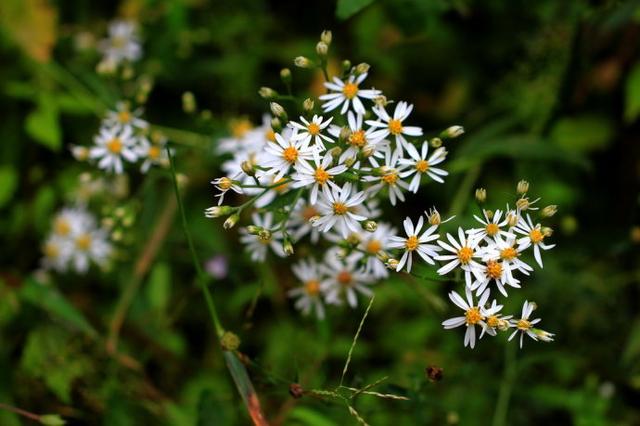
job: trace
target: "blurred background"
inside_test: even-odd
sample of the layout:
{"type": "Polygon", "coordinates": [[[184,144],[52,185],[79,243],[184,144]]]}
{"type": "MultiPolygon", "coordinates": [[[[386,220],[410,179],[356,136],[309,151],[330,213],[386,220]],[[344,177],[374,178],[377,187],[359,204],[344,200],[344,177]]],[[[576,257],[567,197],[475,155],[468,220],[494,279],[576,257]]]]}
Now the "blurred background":
{"type": "MultiPolygon", "coordinates": [[[[250,263],[234,231],[224,232],[219,221],[206,220],[201,212],[214,203],[210,180],[218,175],[221,159],[212,154],[216,139],[228,135],[239,118],[259,124],[269,104],[256,93],[262,85],[281,90],[280,69],[292,68],[294,90],[302,97],[322,91],[322,75],[314,70],[294,69],[293,57],[312,55],[322,29],[333,30],[330,69],[338,70],[342,59],[371,64],[369,82],[390,98],[415,103],[413,122],[433,134],[455,123],[465,127],[466,135],[448,144],[450,176],[444,185],[431,185],[385,216],[396,223],[436,205],[442,213],[458,214],[456,224],[469,225],[478,208],[472,198],[476,186],[488,189],[487,208],[500,208],[514,199],[516,183],[522,178],[531,182],[530,194],[559,207],[551,222],[556,249],[546,253],[544,270],[536,270],[522,290],[511,292],[505,310],[516,311],[525,299],[536,301],[544,329],[557,333],[553,344],[526,342],[523,350],[501,338],[482,340],[474,351],[463,347],[461,331],[443,331],[440,323],[454,311],[445,294],[458,285],[397,275],[376,286],[376,298],[353,353],[346,383],[355,387],[389,376],[376,390],[411,398],[401,401],[362,396],[355,401],[358,412],[370,425],[462,424],[522,425],[551,424],[600,425],[640,425],[640,328],[638,187],[640,167],[640,1],[339,0],[314,2],[167,0],[94,1],[82,0],[3,0],[0,6],[0,340],[0,402],[36,413],[57,413],[76,425],[242,425],[251,423],[226,369],[206,311],[176,213],[171,177],[164,170],[130,177],[120,195],[107,195],[135,213],[135,224],[126,230],[116,263],[110,271],[49,276],[46,286],[37,282],[41,246],[54,214],[71,196],[87,166],[73,159],[68,144],[89,144],[99,125],[98,107],[125,97],[144,103],[146,117],[176,142],[177,169],[188,178],[185,195],[188,222],[200,257],[213,280],[212,288],[224,325],[241,337],[240,349],[268,420],[275,425],[341,425],[358,423],[341,403],[308,395],[296,400],[288,393],[293,382],[305,389],[333,389],[337,384],[363,310],[332,309],[324,323],[298,315],[285,293],[296,283],[289,270],[292,259],[273,259],[263,264],[250,263]],[[145,54],[130,76],[102,76],[95,71],[100,58],[94,47],[116,17],[138,21],[145,54]],[[151,261],[145,266],[120,331],[119,355],[107,351],[104,344],[116,308],[154,235],[161,240],[151,261]],[[198,109],[186,113],[181,102],[186,90],[194,94],[198,109]],[[429,365],[444,369],[442,378],[433,382],[424,372],[429,365]]],[[[0,425],[21,425],[25,419],[0,408],[0,425]]]]}

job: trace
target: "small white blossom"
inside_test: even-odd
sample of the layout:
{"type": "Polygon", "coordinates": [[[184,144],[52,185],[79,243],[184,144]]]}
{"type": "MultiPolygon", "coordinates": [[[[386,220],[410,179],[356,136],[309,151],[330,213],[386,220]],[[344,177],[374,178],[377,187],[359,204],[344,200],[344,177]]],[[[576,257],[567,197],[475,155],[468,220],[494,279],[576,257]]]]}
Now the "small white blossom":
{"type": "Polygon", "coordinates": [[[295,188],[311,186],[310,197],[310,203],[315,204],[318,197],[318,192],[328,186],[332,188],[337,188],[337,186],[333,181],[334,177],[346,171],[347,167],[341,164],[331,167],[330,166],[333,161],[333,157],[330,152],[326,152],[322,160],[317,152],[314,155],[313,163],[309,162],[301,162],[296,165],[296,172],[292,177],[294,181],[291,187],[295,188]]]}
{"type": "Polygon", "coordinates": [[[392,117],[388,114],[384,107],[380,106],[376,106],[372,108],[373,112],[377,115],[378,120],[367,120],[367,124],[383,130],[382,134],[384,138],[390,135],[395,136],[396,149],[401,157],[403,154],[403,148],[410,144],[404,136],[410,136],[415,137],[422,136],[423,133],[421,128],[416,126],[404,126],[403,123],[408,117],[413,109],[413,105],[410,105],[402,100],[396,106],[392,117]]]}
{"type": "Polygon", "coordinates": [[[95,144],[90,150],[90,159],[98,160],[97,167],[118,174],[122,174],[124,170],[123,163],[123,159],[128,162],[135,162],[138,158],[136,143],[136,138],[134,138],[130,127],[125,127],[120,131],[114,128],[102,128],[99,133],[94,139],[95,144]]]}
{"type": "Polygon", "coordinates": [[[117,20],[110,23],[108,30],[108,38],[104,39],[100,41],[98,47],[104,56],[103,61],[117,65],[124,61],[128,61],[133,62],[138,60],[142,55],[142,48],[137,33],[136,25],[134,23],[121,20],[117,20]]]}
{"type": "Polygon", "coordinates": [[[358,232],[361,228],[359,222],[366,220],[367,218],[353,212],[356,206],[362,205],[366,198],[365,192],[358,192],[350,183],[346,183],[342,188],[336,187],[331,188],[325,187],[321,194],[318,205],[320,216],[313,224],[325,232],[335,227],[339,230],[344,238],[348,237],[349,231],[358,232]]]}
{"type": "Polygon", "coordinates": [[[544,244],[543,241],[545,236],[541,229],[541,225],[539,224],[534,225],[528,213],[526,220],[522,217],[514,230],[519,233],[526,236],[517,240],[519,246],[518,250],[521,251],[533,245],[534,256],[541,269],[543,266],[541,255],[541,250],[549,250],[556,246],[553,244],[544,244]]]}
{"type": "Polygon", "coordinates": [[[438,255],[437,253],[440,249],[437,245],[428,243],[438,239],[439,235],[434,233],[437,229],[437,225],[433,225],[428,228],[420,235],[424,222],[424,217],[421,215],[415,227],[409,217],[404,220],[403,225],[407,237],[393,236],[390,240],[389,247],[403,249],[404,252],[397,266],[396,270],[400,272],[406,264],[408,273],[411,271],[413,258],[412,257],[414,251],[425,261],[430,264],[435,264],[433,259],[438,255]]]}
{"type": "Polygon", "coordinates": [[[142,112],[143,112],[141,108],[131,111],[128,102],[117,102],[116,109],[108,112],[102,123],[102,127],[113,128],[119,131],[123,130],[126,127],[130,127],[134,130],[144,130],[149,127],[149,123],[141,118],[142,112]]]}
{"type": "Polygon", "coordinates": [[[351,74],[345,82],[336,77],[334,77],[332,82],[325,82],[324,85],[332,92],[320,96],[321,100],[326,101],[322,106],[325,112],[331,111],[342,105],[340,113],[345,114],[352,103],[353,109],[356,113],[365,114],[365,108],[360,98],[367,99],[372,99],[381,94],[379,90],[372,89],[366,90],[360,89],[359,86],[367,77],[367,73],[363,73],[357,76],[351,74]]]}
{"type": "Polygon", "coordinates": [[[464,340],[464,346],[470,346],[473,350],[476,340],[476,332],[475,328],[477,324],[483,330],[486,326],[485,320],[486,312],[484,307],[489,297],[489,292],[487,291],[481,295],[477,304],[474,304],[471,292],[467,286],[465,293],[466,293],[466,300],[461,297],[457,292],[453,291],[449,293],[450,300],[457,306],[464,311],[464,316],[454,317],[441,322],[445,329],[450,329],[459,327],[465,324],[466,330],[464,340]]]}
{"type": "Polygon", "coordinates": [[[292,266],[292,270],[295,275],[301,282],[300,286],[288,291],[287,295],[292,298],[296,298],[294,306],[304,314],[302,315],[308,315],[313,308],[316,316],[320,319],[324,319],[325,315],[325,311],[322,298],[328,284],[329,283],[325,281],[323,286],[323,277],[319,269],[319,266],[314,259],[304,260],[304,259],[292,266]]]}
{"type": "Polygon", "coordinates": [[[275,175],[274,180],[279,180],[286,174],[292,166],[298,166],[302,163],[313,158],[313,154],[317,147],[307,145],[303,141],[295,139],[295,132],[287,141],[281,134],[275,134],[276,143],[267,144],[265,157],[261,165],[269,169],[264,175],[275,175]]]}
{"type": "Polygon", "coordinates": [[[351,255],[345,259],[340,259],[338,255],[339,250],[333,249],[328,251],[324,262],[320,267],[326,277],[326,302],[330,304],[341,305],[343,302],[343,298],[346,298],[348,305],[353,308],[357,307],[357,294],[359,293],[367,297],[372,297],[372,292],[368,286],[374,283],[375,279],[361,267],[358,266],[358,256],[351,255]]]}
{"type": "Polygon", "coordinates": [[[257,235],[251,235],[245,227],[240,230],[241,236],[240,241],[246,245],[246,249],[251,255],[251,259],[256,262],[263,262],[266,258],[269,246],[278,257],[286,257],[282,245],[282,240],[283,236],[281,232],[274,229],[273,216],[272,212],[266,212],[263,217],[257,213],[252,214],[252,221],[255,226],[265,229],[257,235]]]}
{"type": "Polygon", "coordinates": [[[326,149],[323,141],[333,143],[333,139],[321,132],[326,129],[332,121],[333,117],[325,120],[322,116],[314,115],[311,121],[306,120],[303,116],[299,117],[302,124],[292,121],[288,124],[299,132],[295,136],[295,140],[301,140],[304,144],[308,145],[312,142],[323,151],[326,149]]]}
{"type": "Polygon", "coordinates": [[[533,326],[541,321],[540,319],[536,319],[530,320],[531,315],[536,306],[535,304],[525,301],[523,305],[521,319],[514,319],[510,320],[511,325],[517,329],[510,335],[508,340],[511,341],[516,334],[520,333],[520,348],[522,348],[523,342],[523,338],[525,334],[537,341],[538,337],[534,331],[533,326]]]}
{"type": "Polygon", "coordinates": [[[444,161],[446,157],[446,150],[443,148],[439,148],[434,151],[431,156],[427,159],[429,145],[428,141],[424,141],[422,146],[420,154],[413,144],[407,144],[406,147],[408,153],[411,158],[403,158],[399,159],[399,164],[408,167],[408,169],[399,174],[401,178],[405,178],[409,176],[414,175],[409,185],[409,191],[416,193],[419,189],[421,177],[425,174],[432,178],[435,182],[444,183],[442,176],[448,175],[448,172],[442,169],[434,167],[444,161]]]}
{"type": "Polygon", "coordinates": [[[473,259],[481,257],[477,250],[479,244],[481,240],[472,236],[466,236],[462,228],[458,228],[458,242],[451,234],[447,234],[447,238],[451,244],[448,244],[442,240],[438,240],[439,245],[452,254],[439,255],[436,260],[448,262],[437,271],[441,275],[445,275],[460,265],[465,274],[465,280],[467,287],[471,287],[473,283],[472,276],[481,276],[482,272],[482,265],[473,259]]]}

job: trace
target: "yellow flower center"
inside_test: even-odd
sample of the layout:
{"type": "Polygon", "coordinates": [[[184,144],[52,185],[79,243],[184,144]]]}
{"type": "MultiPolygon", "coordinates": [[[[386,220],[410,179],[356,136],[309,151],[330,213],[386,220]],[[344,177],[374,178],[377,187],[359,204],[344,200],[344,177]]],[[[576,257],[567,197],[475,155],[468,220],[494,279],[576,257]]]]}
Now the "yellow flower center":
{"type": "Polygon", "coordinates": [[[265,138],[269,141],[272,142],[276,142],[275,131],[274,133],[273,129],[269,128],[266,132],[265,134],[265,138]]]}
{"type": "Polygon", "coordinates": [[[367,243],[366,250],[369,253],[374,255],[378,253],[382,248],[382,243],[378,240],[372,239],[367,243]]]}
{"type": "Polygon", "coordinates": [[[154,160],[160,157],[160,152],[161,152],[159,147],[157,146],[151,146],[148,151],[148,156],[149,158],[154,160]]]}
{"type": "Polygon", "coordinates": [[[111,153],[116,154],[120,154],[122,150],[122,143],[120,139],[118,138],[114,138],[108,142],[107,143],[107,148],[111,153]]]}
{"type": "Polygon", "coordinates": [[[502,275],[503,269],[501,264],[495,261],[491,260],[487,262],[486,269],[486,276],[493,279],[498,279],[502,277],[502,275]]]}
{"type": "Polygon", "coordinates": [[[52,243],[47,243],[44,247],[44,252],[46,257],[53,258],[54,258],[58,257],[60,252],[59,248],[56,244],[52,243]]]}
{"type": "Polygon", "coordinates": [[[531,328],[531,323],[527,320],[523,319],[519,319],[517,323],[517,329],[525,331],[531,328]]]}
{"type": "Polygon", "coordinates": [[[122,111],[118,112],[117,117],[119,122],[123,124],[124,124],[128,123],[131,119],[131,115],[130,112],[125,110],[126,111],[122,111]]]}
{"type": "Polygon", "coordinates": [[[355,83],[349,82],[344,85],[342,91],[344,95],[347,99],[351,99],[355,97],[356,96],[358,91],[358,87],[355,83]]]}
{"type": "Polygon", "coordinates": [[[76,247],[80,250],[85,251],[89,249],[91,245],[92,240],[90,235],[88,234],[83,234],[76,238],[75,243],[76,247]]]}
{"type": "Polygon", "coordinates": [[[281,178],[276,181],[273,182],[274,185],[279,184],[279,185],[274,187],[274,188],[277,192],[282,193],[286,192],[288,188],[288,184],[287,181],[286,183],[284,178],[281,178]]]}
{"type": "Polygon", "coordinates": [[[500,321],[498,317],[494,315],[492,315],[487,318],[486,322],[489,327],[495,328],[499,325],[500,321]]]}
{"type": "Polygon", "coordinates": [[[408,237],[405,243],[405,248],[406,246],[407,251],[413,251],[417,249],[419,245],[419,240],[417,236],[413,235],[408,237]]]}
{"type": "Polygon", "coordinates": [[[529,236],[531,240],[532,243],[535,244],[542,242],[544,238],[544,234],[537,228],[536,228],[531,231],[530,230],[529,236]]]}
{"type": "Polygon", "coordinates": [[[425,173],[428,169],[429,168],[429,164],[428,161],[424,160],[419,160],[418,162],[417,160],[415,167],[417,171],[421,173],[425,173]]]}
{"type": "Polygon", "coordinates": [[[333,177],[326,171],[322,168],[320,167],[318,168],[317,168],[314,175],[315,179],[315,180],[318,184],[323,185],[329,180],[333,177]]]}
{"type": "Polygon", "coordinates": [[[242,138],[246,133],[252,129],[252,123],[247,119],[238,119],[240,120],[235,120],[230,123],[230,128],[232,135],[236,138],[242,138]]]}
{"type": "Polygon", "coordinates": [[[318,215],[318,211],[312,206],[306,206],[302,212],[302,217],[306,220],[304,221],[308,221],[313,217],[318,215]]]}
{"type": "Polygon", "coordinates": [[[485,228],[487,235],[491,236],[495,236],[499,231],[500,230],[498,225],[494,223],[489,223],[485,228]]]}
{"type": "Polygon", "coordinates": [[[317,136],[320,132],[320,126],[317,124],[312,122],[312,123],[309,124],[307,128],[309,134],[313,136],[317,136]]]}
{"type": "Polygon", "coordinates": [[[348,138],[348,142],[353,146],[358,147],[363,147],[366,142],[365,131],[363,130],[358,130],[351,133],[348,138]]]}
{"type": "Polygon", "coordinates": [[[222,190],[226,190],[230,189],[233,183],[233,182],[230,178],[226,177],[224,177],[220,179],[218,185],[222,190]]]}
{"type": "Polygon", "coordinates": [[[283,157],[286,161],[290,163],[294,163],[297,160],[298,156],[298,150],[293,146],[289,146],[283,150],[283,157]]]}
{"type": "Polygon", "coordinates": [[[68,235],[71,229],[70,224],[65,220],[61,218],[60,218],[55,221],[54,227],[55,233],[61,236],[65,236],[68,235]]]}
{"type": "Polygon", "coordinates": [[[263,231],[258,232],[257,236],[259,242],[265,245],[270,243],[272,239],[272,234],[270,231],[266,230],[261,230],[263,231]]]}
{"type": "Polygon", "coordinates": [[[471,248],[464,246],[466,247],[462,247],[458,252],[457,255],[459,259],[462,264],[468,264],[472,257],[474,253],[474,252],[471,248]]]}
{"type": "Polygon", "coordinates": [[[126,37],[122,36],[116,36],[111,39],[112,46],[115,48],[122,48],[127,44],[128,40],[126,37]]]}
{"type": "Polygon", "coordinates": [[[511,260],[517,257],[518,253],[516,249],[512,247],[508,247],[506,248],[501,250],[500,253],[500,257],[504,260],[511,260]]]}
{"type": "Polygon", "coordinates": [[[401,121],[396,119],[391,119],[388,123],[388,127],[391,134],[396,135],[398,135],[402,133],[403,129],[401,121]]]}
{"type": "Polygon", "coordinates": [[[382,176],[382,181],[391,186],[395,185],[398,178],[398,176],[397,172],[393,171],[382,176]]]}
{"type": "Polygon", "coordinates": [[[474,325],[481,321],[483,318],[480,312],[480,311],[479,307],[472,307],[465,312],[465,316],[466,324],[469,325],[474,325]]]}
{"type": "Polygon", "coordinates": [[[307,281],[305,284],[305,289],[306,293],[310,296],[317,296],[320,292],[320,284],[318,280],[312,280],[314,279],[307,281]]]}
{"type": "Polygon", "coordinates": [[[342,270],[344,271],[339,272],[336,278],[339,284],[340,284],[345,287],[350,285],[352,281],[352,276],[350,272],[346,271],[342,270]]]}
{"type": "Polygon", "coordinates": [[[333,205],[333,210],[334,214],[339,215],[344,215],[348,212],[348,208],[344,203],[340,202],[334,202],[333,205]]]}

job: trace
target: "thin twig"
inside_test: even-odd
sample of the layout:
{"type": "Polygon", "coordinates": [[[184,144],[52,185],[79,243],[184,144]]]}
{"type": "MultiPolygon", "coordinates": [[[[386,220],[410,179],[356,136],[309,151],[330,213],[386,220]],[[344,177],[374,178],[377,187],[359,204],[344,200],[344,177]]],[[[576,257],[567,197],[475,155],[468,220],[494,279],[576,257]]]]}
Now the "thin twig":
{"type": "Polygon", "coordinates": [[[352,354],[356,344],[364,323],[375,298],[375,296],[372,296],[369,302],[369,304],[360,322],[359,326],[355,335],[353,339],[352,344],[349,350],[347,359],[344,366],[339,386],[340,388],[343,384],[344,378],[346,374],[351,360],[352,354]]]}
{"type": "Polygon", "coordinates": [[[37,422],[40,422],[41,416],[37,414],[30,412],[20,408],[9,405],[4,403],[0,403],[0,409],[3,409],[22,416],[26,418],[28,418],[37,422]]]}

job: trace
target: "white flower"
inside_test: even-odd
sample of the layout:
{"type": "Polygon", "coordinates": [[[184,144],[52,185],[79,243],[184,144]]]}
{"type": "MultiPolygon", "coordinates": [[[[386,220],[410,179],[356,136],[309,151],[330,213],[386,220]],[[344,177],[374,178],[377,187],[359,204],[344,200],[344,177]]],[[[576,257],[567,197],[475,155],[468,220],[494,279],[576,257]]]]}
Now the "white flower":
{"type": "Polygon", "coordinates": [[[322,131],[326,129],[332,121],[333,116],[326,120],[324,120],[322,116],[314,115],[311,121],[306,120],[304,117],[300,116],[300,119],[303,124],[292,121],[288,125],[298,130],[298,132],[295,137],[296,140],[301,140],[304,144],[309,145],[312,141],[324,151],[326,149],[323,140],[330,143],[333,143],[333,139],[326,135],[322,134],[322,131]]]}
{"type": "Polygon", "coordinates": [[[501,261],[503,268],[511,270],[518,270],[527,276],[534,269],[520,259],[520,252],[516,244],[516,237],[512,236],[504,239],[499,235],[497,235],[490,244],[482,249],[482,260],[486,262],[490,260],[501,261]]]}
{"type": "Polygon", "coordinates": [[[137,61],[142,55],[142,48],[137,33],[136,27],[134,23],[120,20],[117,20],[110,23],[108,31],[108,38],[101,40],[98,47],[104,56],[103,60],[116,65],[123,61],[137,61]]]}
{"type": "Polygon", "coordinates": [[[384,107],[380,106],[376,106],[372,108],[373,112],[378,116],[378,120],[367,120],[367,124],[383,130],[382,137],[386,137],[389,135],[395,135],[396,149],[401,157],[403,152],[403,147],[409,145],[409,142],[405,139],[404,135],[417,137],[423,135],[422,128],[414,126],[404,126],[403,122],[411,113],[413,106],[402,101],[397,104],[392,118],[386,111],[384,107]]]}
{"type": "Polygon", "coordinates": [[[77,206],[79,207],[67,207],[61,210],[55,217],[53,221],[53,226],[52,233],[54,236],[71,239],[81,233],[96,226],[94,216],[83,207],[77,206]]]}
{"type": "Polygon", "coordinates": [[[326,291],[327,283],[325,282],[323,287],[322,275],[320,272],[318,265],[314,259],[304,260],[304,259],[291,267],[297,278],[301,281],[302,285],[287,292],[287,295],[292,298],[297,298],[294,305],[296,309],[300,310],[304,315],[308,315],[313,308],[314,312],[319,319],[324,319],[325,315],[324,305],[322,299],[323,292],[326,291]]]}
{"type": "Polygon", "coordinates": [[[400,271],[406,264],[408,273],[412,267],[412,257],[414,250],[424,260],[431,265],[435,264],[433,258],[437,256],[437,252],[441,249],[436,245],[427,243],[439,239],[439,234],[432,234],[437,230],[437,226],[433,225],[426,229],[422,235],[419,235],[424,223],[424,219],[421,215],[415,227],[409,217],[404,220],[403,224],[407,237],[393,236],[390,240],[389,247],[394,248],[402,248],[404,252],[395,270],[400,271]]]}
{"type": "Polygon", "coordinates": [[[318,242],[320,233],[318,228],[312,225],[311,220],[319,215],[320,213],[315,204],[312,204],[305,200],[301,199],[296,204],[287,223],[288,232],[292,235],[293,240],[297,242],[302,238],[308,234],[310,234],[310,239],[313,244],[318,242]]]}
{"type": "Polygon", "coordinates": [[[304,162],[313,158],[313,154],[317,147],[307,145],[303,141],[295,139],[295,132],[287,141],[281,134],[276,134],[276,143],[271,143],[266,146],[266,154],[261,166],[268,168],[269,170],[263,174],[268,175],[275,174],[274,178],[276,181],[282,178],[289,170],[291,166],[297,166],[304,162]]]}
{"type": "Polygon", "coordinates": [[[472,287],[472,274],[477,277],[482,275],[482,265],[473,259],[481,256],[476,250],[481,240],[472,236],[466,236],[462,228],[458,228],[458,242],[451,234],[447,234],[447,238],[451,244],[451,246],[442,240],[437,241],[439,245],[452,254],[440,255],[435,259],[449,262],[436,271],[441,275],[445,275],[458,266],[465,272],[465,280],[467,287],[472,287]]]}
{"type": "Polygon", "coordinates": [[[251,253],[251,259],[256,262],[263,262],[266,258],[269,246],[278,257],[286,257],[282,245],[282,241],[283,236],[281,232],[274,229],[273,224],[273,215],[270,211],[261,216],[257,213],[252,214],[252,221],[254,225],[264,229],[256,235],[250,234],[245,227],[240,230],[241,236],[240,241],[246,245],[246,250],[251,253]]]}
{"type": "Polygon", "coordinates": [[[516,334],[520,332],[520,348],[522,348],[523,340],[524,335],[526,334],[534,340],[538,341],[538,337],[533,328],[533,326],[541,321],[540,319],[535,319],[531,320],[529,319],[533,311],[536,307],[536,304],[525,301],[523,305],[521,318],[517,320],[514,319],[510,320],[511,325],[517,329],[510,335],[508,340],[511,341],[516,334]]]}
{"type": "Polygon", "coordinates": [[[381,94],[379,90],[372,89],[366,90],[359,89],[359,85],[367,78],[367,72],[356,76],[351,74],[345,82],[336,77],[333,78],[333,82],[324,82],[325,86],[332,92],[318,97],[325,102],[322,106],[325,112],[331,111],[342,105],[340,114],[345,114],[351,102],[353,105],[353,110],[360,114],[365,114],[365,109],[360,98],[367,99],[372,99],[381,94]]]}
{"type": "Polygon", "coordinates": [[[522,216],[514,230],[519,233],[527,236],[521,238],[517,241],[519,245],[518,251],[522,251],[533,244],[534,258],[542,269],[543,264],[540,250],[548,250],[556,246],[553,244],[549,245],[543,243],[545,236],[541,229],[541,225],[539,224],[534,225],[528,213],[526,221],[522,216]]]}
{"type": "Polygon", "coordinates": [[[386,187],[388,192],[390,203],[395,206],[398,198],[402,202],[406,201],[402,190],[410,188],[408,184],[402,180],[401,176],[402,168],[398,168],[399,153],[396,149],[392,152],[389,148],[385,148],[385,164],[380,166],[378,162],[374,157],[370,157],[370,161],[379,171],[379,176],[374,175],[364,176],[361,180],[368,182],[373,182],[377,181],[378,183],[368,188],[366,193],[376,193],[386,187]]]}
{"type": "Polygon", "coordinates": [[[140,170],[142,173],[146,173],[153,166],[158,166],[167,167],[169,164],[169,158],[165,147],[166,145],[166,139],[161,139],[156,142],[151,142],[145,137],[138,138],[138,144],[136,148],[139,158],[144,160],[141,165],[140,170]]]}
{"type": "Polygon", "coordinates": [[[237,175],[231,178],[227,177],[223,177],[215,179],[211,182],[221,193],[216,195],[215,197],[219,197],[218,205],[222,205],[225,194],[230,190],[236,193],[241,194],[243,193],[242,188],[240,187],[235,179],[239,176],[237,175]]]}
{"type": "Polygon", "coordinates": [[[241,118],[229,121],[229,129],[232,136],[222,138],[217,141],[216,149],[220,154],[231,153],[241,153],[261,151],[268,141],[275,142],[275,134],[271,127],[271,116],[266,113],[263,117],[263,122],[260,127],[254,128],[251,122],[245,118],[241,118]]]}
{"type": "Polygon", "coordinates": [[[477,304],[474,304],[473,297],[469,288],[466,288],[466,302],[455,290],[449,293],[450,300],[458,307],[465,311],[464,316],[454,317],[441,322],[445,329],[452,329],[463,325],[467,326],[464,338],[464,346],[470,346],[473,350],[476,340],[476,333],[475,326],[478,325],[483,329],[486,327],[485,322],[486,313],[484,308],[489,296],[489,292],[487,291],[481,295],[477,304]]]}
{"type": "Polygon", "coordinates": [[[325,232],[335,227],[339,230],[344,238],[348,237],[349,231],[358,232],[361,228],[359,222],[366,220],[367,218],[353,212],[354,208],[365,201],[366,197],[364,192],[358,192],[350,183],[346,183],[342,188],[336,187],[331,188],[325,187],[321,194],[318,205],[320,216],[313,224],[325,232]]]}
{"type": "Polygon", "coordinates": [[[42,266],[46,269],[52,269],[62,273],[67,271],[72,247],[69,240],[54,233],[47,238],[42,248],[44,256],[42,260],[42,266]]]}
{"type": "Polygon", "coordinates": [[[374,282],[373,276],[360,267],[358,267],[358,256],[351,255],[345,259],[340,259],[338,255],[339,249],[330,249],[325,258],[325,262],[320,267],[326,277],[323,286],[326,285],[326,303],[340,305],[343,301],[343,296],[345,296],[348,304],[353,308],[357,307],[357,292],[367,297],[371,297],[372,293],[368,286],[374,282]]]}
{"type": "Polygon", "coordinates": [[[494,260],[489,260],[481,267],[483,268],[481,276],[476,276],[476,280],[470,288],[472,291],[477,290],[477,295],[483,293],[491,281],[494,280],[498,289],[506,298],[508,295],[505,289],[505,284],[515,288],[520,288],[519,280],[514,278],[508,266],[508,261],[507,263],[494,260]]]}
{"type": "Polygon", "coordinates": [[[480,337],[481,339],[486,331],[486,333],[492,336],[496,336],[496,329],[505,330],[511,327],[511,323],[509,321],[512,317],[511,315],[505,316],[499,313],[502,309],[503,305],[498,305],[496,300],[493,301],[490,307],[484,309],[483,313],[485,317],[484,324],[480,337]]]}
{"type": "MultiPolygon", "coordinates": [[[[384,131],[371,127],[365,131],[362,126],[363,124],[363,114],[355,114],[349,110],[347,117],[348,128],[350,133],[346,141],[348,148],[340,155],[340,162],[344,162],[348,159],[355,159],[359,152],[363,151],[367,152],[369,156],[372,155],[385,145],[383,138],[384,131]]],[[[328,132],[338,139],[342,130],[341,126],[331,126],[328,132]]]]}
{"type": "Polygon", "coordinates": [[[111,246],[108,240],[106,231],[102,229],[87,229],[82,232],[74,236],[72,241],[73,247],[69,255],[71,263],[77,273],[86,273],[91,262],[104,266],[111,253],[111,246]]]}
{"type": "Polygon", "coordinates": [[[120,131],[114,128],[102,128],[99,134],[94,138],[95,146],[90,149],[90,158],[99,160],[97,164],[98,168],[113,172],[117,174],[123,173],[123,159],[129,162],[135,162],[138,158],[136,151],[136,140],[132,134],[132,129],[129,127],[125,127],[120,131]]]}
{"type": "Polygon", "coordinates": [[[448,172],[439,168],[433,167],[446,159],[446,150],[443,148],[439,148],[434,151],[431,156],[427,159],[429,145],[428,141],[424,141],[422,146],[420,154],[413,144],[407,144],[406,147],[408,153],[411,158],[403,158],[399,159],[399,164],[410,168],[400,173],[400,177],[404,178],[413,175],[414,176],[409,185],[409,191],[416,193],[419,188],[422,175],[426,174],[436,182],[443,183],[444,181],[441,176],[447,176],[448,172]]]}
{"type": "Polygon", "coordinates": [[[140,118],[142,111],[141,107],[131,112],[128,102],[118,102],[116,106],[116,110],[108,111],[102,123],[102,127],[114,128],[120,131],[125,127],[130,127],[135,130],[143,130],[148,128],[149,124],[148,122],[140,118]]]}
{"type": "Polygon", "coordinates": [[[515,234],[502,229],[503,227],[507,226],[509,222],[509,218],[508,214],[503,218],[503,211],[499,210],[496,210],[490,219],[486,210],[483,210],[484,219],[483,219],[474,214],[474,218],[484,226],[481,228],[475,228],[465,231],[469,234],[482,239],[490,238],[494,239],[499,236],[510,238],[515,238],[515,234]]]}
{"type": "Polygon", "coordinates": [[[317,151],[314,155],[314,165],[307,162],[299,162],[296,166],[296,172],[292,177],[294,181],[292,185],[293,188],[305,187],[312,185],[310,193],[310,203],[315,204],[317,200],[319,190],[328,186],[332,188],[337,188],[337,185],[332,181],[334,177],[346,171],[347,167],[343,165],[330,166],[333,161],[333,157],[330,152],[326,152],[321,160],[317,151]]]}
{"type": "Polygon", "coordinates": [[[392,236],[396,233],[396,229],[385,223],[378,223],[377,229],[373,232],[361,233],[362,238],[359,247],[362,252],[356,252],[360,258],[367,256],[365,268],[367,272],[371,273],[376,278],[386,278],[389,274],[388,269],[385,264],[378,256],[380,253],[384,253],[391,248],[391,242],[392,236]]]}

